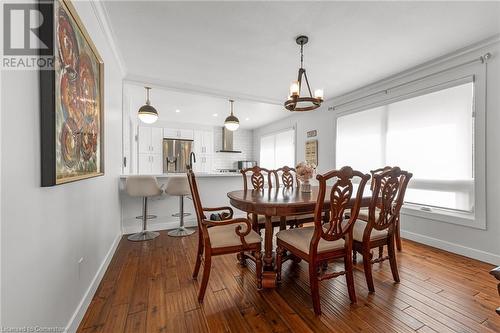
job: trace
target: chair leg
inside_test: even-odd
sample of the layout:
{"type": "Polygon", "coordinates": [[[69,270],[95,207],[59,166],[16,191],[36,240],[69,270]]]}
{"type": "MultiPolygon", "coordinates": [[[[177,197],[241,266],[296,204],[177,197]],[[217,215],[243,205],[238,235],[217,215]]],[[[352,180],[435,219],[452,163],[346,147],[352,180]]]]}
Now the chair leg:
{"type": "Polygon", "coordinates": [[[397,250],[400,251],[402,250],[402,245],[400,231],[400,219],[399,216],[396,222],[395,229],[395,237],[397,250]]]}
{"type": "Polygon", "coordinates": [[[379,249],[378,255],[379,259],[383,257],[383,246],[379,246],[378,251],[379,249]]]}
{"type": "Polygon", "coordinates": [[[314,311],[316,315],[320,315],[321,313],[320,299],[319,292],[319,283],[317,269],[318,269],[318,265],[314,262],[310,262],[309,265],[309,275],[310,285],[314,311]]]}
{"type": "Polygon", "coordinates": [[[356,250],[352,250],[352,260],[355,265],[357,261],[357,252],[356,250]]]}
{"type": "Polygon", "coordinates": [[[284,248],[278,246],[276,250],[276,265],[277,281],[279,282],[281,281],[282,265],[283,256],[285,252],[284,248]]]}
{"type": "Polygon", "coordinates": [[[396,259],[396,254],[394,242],[394,238],[392,236],[388,241],[388,253],[390,264],[391,269],[394,281],[396,282],[400,282],[400,281],[397,264],[396,259]]]}
{"type": "Polygon", "coordinates": [[[237,254],[237,258],[240,265],[240,266],[245,267],[246,265],[246,260],[245,253],[242,251],[237,254]]]}
{"type": "Polygon", "coordinates": [[[260,248],[259,250],[255,252],[254,257],[255,255],[256,271],[257,283],[257,287],[258,289],[262,289],[262,265],[263,267],[262,258],[262,253],[260,248]]]}
{"type": "Polygon", "coordinates": [[[209,254],[205,256],[203,275],[201,284],[198,297],[198,301],[202,304],[204,297],[208,282],[211,268],[211,255],[209,254]]]}
{"type": "Polygon", "coordinates": [[[369,248],[365,248],[362,253],[363,257],[363,261],[364,271],[368,288],[370,292],[375,292],[373,279],[372,274],[372,266],[371,262],[372,256],[369,248]]]}
{"type": "Polygon", "coordinates": [[[356,298],[355,287],[353,272],[353,261],[351,255],[352,251],[346,251],[346,255],[344,260],[346,275],[346,282],[347,284],[349,297],[352,304],[355,304],[357,300],[356,298]]]}
{"type": "Polygon", "coordinates": [[[193,279],[197,279],[197,278],[201,264],[204,248],[203,240],[201,236],[201,230],[199,230],[199,235],[200,235],[198,244],[198,248],[197,252],[196,261],[192,277],[193,279]]]}

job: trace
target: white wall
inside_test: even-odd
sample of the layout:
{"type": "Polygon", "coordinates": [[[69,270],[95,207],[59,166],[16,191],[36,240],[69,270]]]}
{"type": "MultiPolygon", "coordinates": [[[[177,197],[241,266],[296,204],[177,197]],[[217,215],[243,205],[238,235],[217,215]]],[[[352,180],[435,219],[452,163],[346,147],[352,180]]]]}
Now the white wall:
{"type": "Polygon", "coordinates": [[[317,137],[309,139],[318,139],[318,164],[317,169],[320,173],[329,170],[334,166],[335,138],[335,117],[334,113],[327,111],[325,105],[312,112],[298,112],[293,114],[289,117],[270,124],[266,126],[254,130],[253,148],[255,159],[259,161],[260,155],[260,138],[265,135],[294,127],[296,130],[296,164],[301,161],[305,161],[305,143],[308,139],[307,132],[313,130],[317,130],[317,137]]]}
{"type": "MultiPolygon", "coordinates": [[[[486,207],[487,229],[483,230],[413,216],[403,215],[402,220],[403,237],[495,264],[500,264],[500,205],[500,178],[495,175],[500,168],[500,132],[497,128],[500,123],[500,51],[500,44],[497,42],[486,47],[476,48],[469,52],[462,50],[448,60],[425,64],[424,69],[415,72],[399,81],[410,80],[430,73],[435,72],[474,58],[478,58],[488,52],[492,53],[493,57],[488,61],[487,68],[486,114],[487,119],[486,130],[486,159],[483,163],[486,169],[486,207]]],[[[330,100],[325,102],[322,108],[312,112],[296,113],[286,119],[273,123],[254,131],[254,147],[255,157],[259,157],[260,136],[295,125],[297,130],[296,151],[297,161],[304,160],[304,147],[307,131],[317,129],[319,145],[318,172],[323,172],[335,168],[335,112],[325,110],[329,105],[337,104],[330,100]]],[[[337,102],[343,102],[398,83],[391,79],[386,82],[380,81],[375,84],[347,94],[333,100],[337,102]]]]}
{"type": "MultiPolygon", "coordinates": [[[[122,117],[121,98],[121,73],[92,6],[90,2],[75,2],[75,7],[100,52],[105,64],[105,176],[48,188],[40,188],[40,134],[39,81],[37,71],[11,71],[2,73],[1,100],[2,121],[1,126],[1,224],[2,326],[51,326],[64,327],[69,323],[79,306],[106,256],[120,235],[120,207],[118,187],[121,168],[121,121],[122,117]],[[84,258],[79,270],[79,258],[84,258]]],[[[79,317],[85,310],[86,304],[73,323],[78,325],[79,317]]]]}

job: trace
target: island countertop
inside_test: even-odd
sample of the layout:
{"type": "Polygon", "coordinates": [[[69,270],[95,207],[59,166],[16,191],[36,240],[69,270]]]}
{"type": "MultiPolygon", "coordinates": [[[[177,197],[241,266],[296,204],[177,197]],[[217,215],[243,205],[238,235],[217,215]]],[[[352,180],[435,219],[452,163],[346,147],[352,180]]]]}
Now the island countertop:
{"type": "MultiPolygon", "coordinates": [[[[195,173],[196,178],[217,177],[242,177],[242,174],[238,172],[219,172],[203,173],[199,172],[201,173],[195,173]]],[[[140,175],[144,175],[153,176],[160,179],[164,178],[181,177],[185,177],[187,173],[165,173],[163,174],[137,174],[121,175],[120,177],[121,179],[125,179],[130,176],[140,175]]]]}

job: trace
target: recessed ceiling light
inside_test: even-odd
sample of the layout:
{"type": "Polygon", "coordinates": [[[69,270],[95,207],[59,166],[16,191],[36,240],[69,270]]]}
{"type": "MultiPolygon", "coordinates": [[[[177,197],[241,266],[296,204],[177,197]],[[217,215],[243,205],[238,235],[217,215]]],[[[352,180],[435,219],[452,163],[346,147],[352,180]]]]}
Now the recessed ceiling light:
{"type": "Polygon", "coordinates": [[[215,113],[211,116],[216,117],[219,115],[216,113],[215,113]]]}
{"type": "Polygon", "coordinates": [[[244,119],[247,121],[249,121],[251,119],[247,117],[247,118],[244,119]]]}
{"type": "Polygon", "coordinates": [[[180,113],[180,110],[178,109],[175,110],[176,113],[180,113]]]}

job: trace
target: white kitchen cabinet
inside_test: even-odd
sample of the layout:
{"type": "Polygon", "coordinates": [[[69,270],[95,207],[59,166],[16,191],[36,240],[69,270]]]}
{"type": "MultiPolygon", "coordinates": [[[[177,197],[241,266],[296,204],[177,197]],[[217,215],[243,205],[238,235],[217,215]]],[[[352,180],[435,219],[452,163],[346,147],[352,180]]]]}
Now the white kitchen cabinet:
{"type": "Polygon", "coordinates": [[[194,132],[193,130],[183,129],[167,128],[163,128],[163,137],[165,138],[174,139],[193,140],[194,138],[194,132]]]}
{"type": "Polygon", "coordinates": [[[139,154],[162,154],[163,130],[162,128],[152,127],[148,127],[140,126],[138,129],[138,148],[139,154]]]}
{"type": "Polygon", "coordinates": [[[138,166],[139,174],[163,174],[163,163],[161,154],[139,154],[138,162],[138,166]]]}
{"type": "Polygon", "coordinates": [[[200,154],[211,154],[214,152],[213,131],[203,130],[195,130],[194,133],[194,149],[195,153],[200,154]]]}
{"type": "Polygon", "coordinates": [[[214,147],[213,140],[214,142],[213,135],[214,137],[213,131],[207,130],[194,130],[194,151],[197,157],[197,161],[194,166],[194,170],[197,172],[212,172],[214,147]]]}

